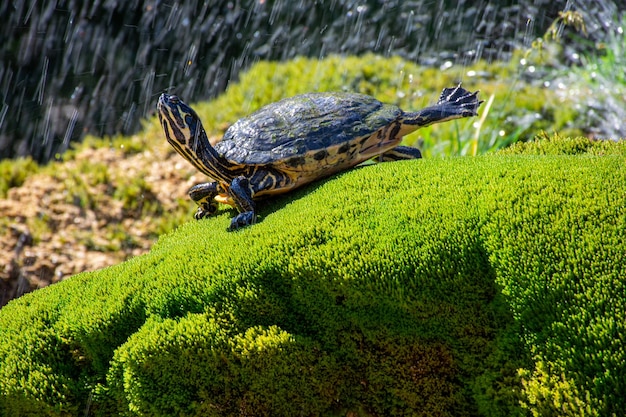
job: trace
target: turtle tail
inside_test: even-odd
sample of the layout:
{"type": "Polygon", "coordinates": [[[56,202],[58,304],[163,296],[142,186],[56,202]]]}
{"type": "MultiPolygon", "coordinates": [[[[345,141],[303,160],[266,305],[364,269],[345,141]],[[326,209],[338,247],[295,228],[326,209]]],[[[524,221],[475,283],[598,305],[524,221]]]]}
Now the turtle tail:
{"type": "Polygon", "coordinates": [[[452,88],[444,88],[437,103],[433,105],[416,112],[410,113],[406,113],[402,123],[409,125],[416,125],[420,127],[426,126],[431,124],[459,118],[477,116],[478,107],[484,102],[477,99],[478,91],[471,93],[460,86],[460,84],[452,88]]]}

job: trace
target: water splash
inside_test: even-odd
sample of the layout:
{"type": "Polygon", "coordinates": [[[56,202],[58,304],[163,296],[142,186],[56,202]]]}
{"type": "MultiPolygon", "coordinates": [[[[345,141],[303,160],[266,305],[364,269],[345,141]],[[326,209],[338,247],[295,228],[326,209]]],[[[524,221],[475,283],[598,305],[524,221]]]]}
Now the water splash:
{"type": "Polygon", "coordinates": [[[72,138],[78,119],[79,111],[75,108],[72,113],[62,142],[62,145],[59,150],[61,154],[67,150],[69,146],[70,140],[72,138]]]}
{"type": "Polygon", "coordinates": [[[123,131],[132,132],[140,127],[139,119],[150,112],[153,105],[149,101],[161,91],[172,87],[191,101],[212,97],[224,91],[230,80],[236,80],[238,73],[260,59],[282,60],[304,55],[323,58],[333,53],[356,54],[371,52],[387,55],[398,55],[422,64],[438,66],[447,61],[466,64],[478,59],[507,59],[515,45],[528,44],[550,24],[556,12],[566,6],[587,11],[586,20],[592,40],[600,39],[618,9],[616,1],[583,2],[579,0],[521,0],[511,4],[434,1],[429,0],[345,1],[330,0],[325,2],[255,0],[244,6],[242,2],[114,2],[78,3],[73,7],[64,9],[62,3],[30,1],[0,3],[4,26],[0,29],[1,42],[0,81],[3,97],[0,130],[0,158],[16,155],[16,151],[30,153],[40,159],[56,153],[45,151],[42,146],[63,147],[73,112],[62,111],[68,104],[80,109],[75,123],[85,129],[73,129],[70,141],[79,138],[84,131],[100,135],[123,131]],[[54,109],[50,108],[49,97],[54,97],[54,109]]]}

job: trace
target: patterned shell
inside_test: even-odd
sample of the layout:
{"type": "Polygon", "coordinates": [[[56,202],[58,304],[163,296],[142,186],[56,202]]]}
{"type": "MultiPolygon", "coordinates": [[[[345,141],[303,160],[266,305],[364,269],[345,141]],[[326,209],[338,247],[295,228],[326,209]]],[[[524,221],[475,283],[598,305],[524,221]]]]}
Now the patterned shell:
{"type": "Polygon", "coordinates": [[[335,146],[352,142],[369,135],[400,117],[402,111],[394,105],[384,104],[369,96],[350,93],[309,93],[282,100],[266,106],[254,113],[239,120],[227,130],[222,140],[214,148],[228,160],[236,164],[259,165],[275,163],[299,157],[335,146]]]}

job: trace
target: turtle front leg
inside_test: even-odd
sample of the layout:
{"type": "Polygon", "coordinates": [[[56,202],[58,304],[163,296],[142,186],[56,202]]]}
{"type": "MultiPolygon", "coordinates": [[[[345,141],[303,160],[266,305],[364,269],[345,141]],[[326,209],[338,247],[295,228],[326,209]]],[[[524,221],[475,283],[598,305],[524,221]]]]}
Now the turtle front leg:
{"type": "Polygon", "coordinates": [[[235,230],[256,223],[257,218],[255,210],[255,204],[253,200],[253,196],[249,181],[245,176],[239,176],[232,181],[228,190],[229,195],[233,200],[239,212],[231,221],[231,224],[228,230],[235,230]]]}
{"type": "Polygon", "coordinates": [[[198,184],[190,188],[188,194],[193,201],[199,206],[194,216],[198,220],[216,213],[218,208],[218,203],[214,198],[224,191],[218,182],[211,182],[198,184]]]}
{"type": "Polygon", "coordinates": [[[394,148],[381,154],[376,160],[379,162],[386,162],[402,160],[415,159],[423,158],[422,157],[420,150],[416,148],[405,146],[398,146],[394,148]]]}

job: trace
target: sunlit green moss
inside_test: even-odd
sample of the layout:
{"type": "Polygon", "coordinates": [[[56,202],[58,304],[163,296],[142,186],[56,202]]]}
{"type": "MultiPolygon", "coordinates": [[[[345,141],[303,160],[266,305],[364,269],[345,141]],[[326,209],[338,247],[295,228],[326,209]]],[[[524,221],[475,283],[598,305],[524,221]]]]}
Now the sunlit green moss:
{"type": "Polygon", "coordinates": [[[593,141],[583,137],[566,137],[556,133],[549,135],[542,131],[534,140],[528,142],[518,143],[500,151],[501,154],[510,155],[520,154],[533,155],[577,155],[588,154],[598,156],[606,156],[610,155],[619,156],[626,156],[626,140],[616,141],[609,141],[605,140],[593,141]]]}
{"type": "Polygon", "coordinates": [[[101,271],[82,274],[12,302],[0,311],[0,388],[3,398],[0,414],[17,415],[40,408],[42,415],[76,414],[89,408],[89,415],[293,415],[301,413],[319,415],[565,415],[616,415],[626,407],[624,386],[620,378],[626,352],[621,335],[626,332],[626,259],[624,186],[626,170],[622,153],[565,155],[557,145],[545,155],[535,155],[531,153],[413,161],[373,165],[344,174],[260,206],[261,223],[237,232],[226,232],[232,213],[226,210],[216,218],[186,224],[162,238],[149,254],[101,271]]]}
{"type": "Polygon", "coordinates": [[[5,198],[9,188],[16,187],[22,185],[26,178],[34,174],[39,171],[39,165],[30,158],[20,158],[15,160],[6,160],[0,161],[0,198],[5,198]]]}

